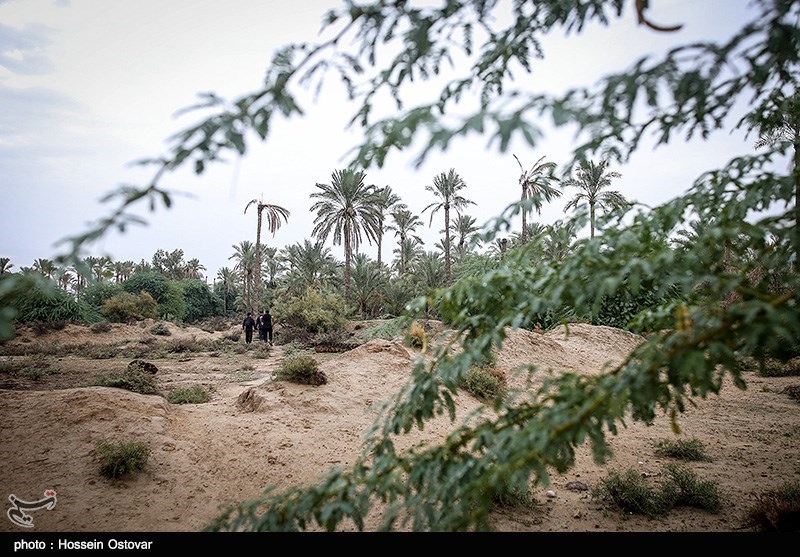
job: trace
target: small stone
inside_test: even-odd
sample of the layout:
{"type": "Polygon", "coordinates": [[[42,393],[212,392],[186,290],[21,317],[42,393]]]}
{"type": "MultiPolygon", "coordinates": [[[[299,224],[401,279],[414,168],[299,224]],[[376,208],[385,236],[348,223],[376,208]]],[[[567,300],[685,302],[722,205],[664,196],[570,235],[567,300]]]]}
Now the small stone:
{"type": "Polygon", "coordinates": [[[566,484],[565,488],[574,491],[586,491],[590,488],[584,483],[579,481],[571,481],[566,484]]]}
{"type": "Polygon", "coordinates": [[[546,492],[546,496],[549,498],[554,498],[556,497],[556,493],[554,491],[550,490],[549,490],[547,491],[546,492]]]}
{"type": "Polygon", "coordinates": [[[575,519],[579,519],[583,516],[581,512],[582,511],[577,511],[573,514],[573,518],[575,519]]]}

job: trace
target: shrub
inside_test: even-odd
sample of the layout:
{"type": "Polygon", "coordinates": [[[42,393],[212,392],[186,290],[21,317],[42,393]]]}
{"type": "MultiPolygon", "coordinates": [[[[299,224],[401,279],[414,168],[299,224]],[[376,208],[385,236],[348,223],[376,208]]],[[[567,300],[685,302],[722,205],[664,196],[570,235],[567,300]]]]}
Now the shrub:
{"type": "Polygon", "coordinates": [[[505,377],[503,373],[495,368],[488,366],[473,366],[466,373],[460,385],[476,398],[485,402],[490,401],[502,395],[505,384],[505,377]]]}
{"type": "Polygon", "coordinates": [[[154,380],[154,376],[150,373],[143,370],[137,366],[130,366],[120,373],[113,373],[106,375],[99,375],[96,379],[94,385],[101,386],[119,388],[142,394],[158,394],[159,392],[154,380]]]}
{"type": "Polygon", "coordinates": [[[377,338],[388,340],[398,339],[403,337],[404,333],[403,320],[395,318],[381,325],[359,331],[356,335],[365,340],[371,340],[377,338]]]}
{"type": "Polygon", "coordinates": [[[173,338],[168,341],[165,347],[165,350],[170,353],[176,353],[195,352],[202,351],[202,346],[193,338],[173,338]]]}
{"type": "Polygon", "coordinates": [[[122,284],[123,289],[132,294],[138,294],[143,291],[148,292],[158,304],[158,316],[163,319],[178,321],[183,319],[186,311],[182,288],[179,284],[156,272],[135,273],[122,284]]]}
{"type": "Polygon", "coordinates": [[[404,341],[406,345],[416,348],[423,348],[427,342],[427,338],[425,330],[418,322],[414,321],[410,326],[404,337],[404,341]]]}
{"type": "Polygon", "coordinates": [[[788,395],[789,397],[798,402],[800,402],[800,385],[789,385],[784,387],[781,392],[788,395]]]}
{"type": "Polygon", "coordinates": [[[223,338],[234,342],[239,342],[241,338],[241,332],[237,331],[233,331],[235,332],[230,332],[225,334],[223,338]]]}
{"type": "Polygon", "coordinates": [[[800,532],[800,481],[785,482],[776,489],[766,491],[757,496],[757,502],[747,510],[745,521],[745,527],[767,532],[800,532]]]}
{"type": "Polygon", "coordinates": [[[191,404],[208,402],[210,399],[210,393],[206,387],[202,385],[193,385],[188,387],[177,387],[169,392],[167,399],[171,404],[191,404]]]}
{"type": "Polygon", "coordinates": [[[688,506],[716,512],[721,508],[721,497],[716,482],[699,480],[694,472],[684,467],[676,465],[666,465],[665,470],[665,479],[659,487],[649,487],[643,477],[636,470],[628,469],[623,475],[616,471],[611,471],[592,492],[593,497],[611,500],[624,511],[653,517],[663,515],[678,506],[688,506]]]}
{"type": "Polygon", "coordinates": [[[167,326],[163,322],[159,322],[154,325],[150,328],[150,333],[154,335],[161,336],[170,336],[171,332],[167,326]]]}
{"type": "Polygon", "coordinates": [[[12,295],[8,295],[3,302],[15,309],[17,313],[15,319],[17,323],[28,324],[37,323],[48,323],[57,321],[74,322],[86,322],[89,312],[89,307],[82,301],[77,301],[68,293],[49,283],[45,286],[37,286],[16,291],[12,295]]]}
{"type": "Polygon", "coordinates": [[[66,327],[67,323],[65,320],[55,320],[53,321],[35,322],[31,324],[32,331],[38,335],[43,335],[55,331],[63,330],[66,327]]]}
{"type": "Polygon", "coordinates": [[[155,300],[149,293],[143,291],[136,295],[126,292],[122,292],[110,298],[104,302],[101,312],[109,321],[116,322],[122,322],[139,321],[149,318],[155,318],[158,313],[158,306],[155,300]]]}
{"type": "Polygon", "coordinates": [[[198,279],[184,279],[179,282],[183,292],[183,298],[185,309],[184,319],[191,322],[195,322],[210,316],[214,314],[215,309],[215,305],[212,293],[210,288],[205,281],[198,279]]]}
{"type": "Polygon", "coordinates": [[[277,304],[274,313],[277,322],[287,326],[301,328],[313,333],[328,332],[340,330],[344,327],[346,320],[346,310],[343,298],[339,294],[326,291],[321,292],[309,287],[302,295],[289,298],[285,304],[277,304]]]}
{"type": "Polygon", "coordinates": [[[800,376],[800,360],[796,359],[784,362],[774,359],[767,359],[761,363],[757,369],[758,375],[765,377],[779,377],[800,376]]]}
{"type": "Polygon", "coordinates": [[[654,443],[655,452],[656,456],[674,458],[689,461],[707,461],[711,459],[705,454],[703,443],[697,439],[694,438],[689,440],[679,439],[675,440],[665,439],[660,440],[654,443]]]}
{"type": "Polygon", "coordinates": [[[313,357],[303,354],[286,357],[274,375],[274,379],[317,386],[327,383],[327,378],[325,374],[318,369],[318,363],[313,357]]]}
{"type": "Polygon", "coordinates": [[[121,285],[111,282],[95,282],[84,289],[80,295],[80,299],[96,311],[100,311],[103,307],[105,302],[123,291],[121,285]]]}
{"type": "Polygon", "coordinates": [[[96,450],[101,460],[100,471],[103,476],[113,479],[117,479],[128,476],[133,477],[144,468],[150,452],[146,444],[138,441],[116,442],[105,440],[101,440],[96,443],[96,450]]]}
{"type": "Polygon", "coordinates": [[[109,332],[112,328],[110,323],[106,321],[98,322],[91,325],[90,330],[94,333],[98,333],[96,334],[102,333],[109,332]]]}
{"type": "Polygon", "coordinates": [[[713,512],[718,512],[722,506],[718,485],[711,481],[701,481],[694,472],[682,466],[674,465],[667,465],[665,469],[668,479],[663,485],[659,497],[661,506],[667,509],[680,506],[685,506],[703,509],[713,512]]]}

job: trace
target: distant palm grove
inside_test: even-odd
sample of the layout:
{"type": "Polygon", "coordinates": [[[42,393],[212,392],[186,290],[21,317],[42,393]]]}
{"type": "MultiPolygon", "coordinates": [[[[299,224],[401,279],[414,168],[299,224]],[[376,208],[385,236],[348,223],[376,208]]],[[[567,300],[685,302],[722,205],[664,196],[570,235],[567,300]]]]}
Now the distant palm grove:
{"type": "Polygon", "coordinates": [[[153,318],[189,323],[216,316],[232,316],[269,307],[281,318],[299,310],[293,305],[299,300],[322,311],[330,307],[350,318],[390,318],[400,315],[412,298],[427,296],[465,276],[478,275],[499,266],[507,254],[521,247],[533,266],[562,261],[576,241],[578,228],[574,219],[547,224],[529,221],[529,213],[562,195],[569,186],[578,190],[565,210],[577,209],[587,215],[591,236],[595,235],[599,217],[629,205],[619,192],[607,190],[618,173],[609,171],[606,162],[588,162],[577,169],[576,176],[560,182],[552,173],[556,165],[541,158],[527,170],[516,156],[521,172],[517,187],[508,186],[509,203],[515,203],[523,222],[520,228],[486,246],[481,242],[481,228],[467,210],[474,204],[468,197],[469,186],[454,168],[436,175],[425,188],[432,202],[416,215],[389,186],[370,185],[364,172],[348,169],[333,171],[329,183],[317,183],[310,210],[316,216],[310,238],[279,249],[264,239],[290,220],[290,210],[255,198],[244,206],[244,219],[255,213],[254,237],[231,246],[230,265],[219,269],[215,277],[205,277],[206,267],[197,259],[189,259],[182,249],[157,249],[147,261],[116,261],[103,257],[85,257],[78,266],[60,267],[50,259],[36,259],[30,267],[17,267],[7,258],[0,258],[0,275],[17,273],[48,281],[53,287],[44,293],[33,290],[15,302],[17,323],[58,320],[92,322],[104,320],[125,322],[153,318]],[[417,234],[424,225],[440,227],[441,239],[429,250],[417,234]],[[327,244],[343,246],[344,262],[336,259],[327,244]],[[361,251],[365,242],[378,248],[375,260],[361,251]]]}

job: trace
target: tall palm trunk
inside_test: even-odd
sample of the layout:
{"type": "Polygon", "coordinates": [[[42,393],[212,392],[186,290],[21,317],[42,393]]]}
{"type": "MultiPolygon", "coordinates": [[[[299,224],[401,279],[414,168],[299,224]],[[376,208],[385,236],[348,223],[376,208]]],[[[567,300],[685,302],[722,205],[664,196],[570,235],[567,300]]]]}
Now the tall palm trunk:
{"type": "Polygon", "coordinates": [[[262,223],[262,216],[263,206],[259,204],[257,215],[257,232],[256,247],[255,262],[256,266],[255,281],[255,295],[254,293],[255,310],[260,312],[259,299],[259,293],[261,282],[261,248],[260,239],[262,223]]]}
{"type": "Polygon", "coordinates": [[[450,287],[451,281],[451,271],[450,248],[450,237],[449,214],[449,204],[445,204],[444,208],[445,220],[445,263],[446,285],[450,287]]]}
{"type": "Polygon", "coordinates": [[[590,201],[590,237],[594,239],[595,231],[595,203],[590,201]]]}
{"type": "Polygon", "coordinates": [[[382,239],[383,233],[382,229],[378,231],[377,238],[377,262],[379,269],[381,265],[381,257],[382,239]]]}
{"type": "Polygon", "coordinates": [[[350,271],[351,259],[351,233],[349,221],[344,225],[345,259],[345,304],[349,309],[350,303],[350,281],[351,275],[350,271]]]}
{"type": "Polygon", "coordinates": [[[794,148],[793,175],[795,190],[794,200],[795,204],[794,246],[794,268],[796,272],[800,270],[800,127],[796,126],[793,144],[794,148]]]}
{"type": "MultiPolygon", "coordinates": [[[[527,212],[525,207],[523,204],[522,211],[522,220],[521,241],[522,245],[526,243],[526,234],[527,212]]],[[[526,194],[527,184],[523,182],[522,187],[521,202],[525,202],[526,198],[526,194]]]]}

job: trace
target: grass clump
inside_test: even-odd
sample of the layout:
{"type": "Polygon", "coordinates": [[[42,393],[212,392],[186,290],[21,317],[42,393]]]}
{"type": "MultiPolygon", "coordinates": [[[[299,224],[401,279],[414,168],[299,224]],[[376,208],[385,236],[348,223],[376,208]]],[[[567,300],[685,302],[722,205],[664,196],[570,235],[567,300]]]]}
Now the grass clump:
{"type": "Polygon", "coordinates": [[[102,475],[111,479],[117,479],[134,476],[143,469],[149,456],[150,450],[146,444],[138,441],[123,441],[115,442],[107,440],[101,440],[96,443],[96,449],[101,461],[100,471],[102,475]]]}
{"type": "Polygon", "coordinates": [[[211,398],[209,390],[204,385],[194,385],[186,387],[177,387],[169,392],[167,399],[171,404],[192,404],[208,402],[211,398]]]}
{"type": "Polygon", "coordinates": [[[387,340],[391,340],[403,338],[404,334],[404,324],[402,320],[398,318],[394,318],[381,325],[362,330],[357,333],[357,336],[367,341],[377,338],[387,340]]]}
{"type": "Polygon", "coordinates": [[[707,461],[712,460],[705,454],[705,448],[702,442],[695,438],[687,440],[683,439],[672,440],[670,439],[662,439],[654,443],[655,453],[656,456],[673,458],[688,461],[707,461]]]}
{"type": "Polygon", "coordinates": [[[165,350],[170,353],[178,353],[197,352],[202,351],[202,346],[197,342],[195,338],[191,337],[192,338],[175,338],[168,340],[165,346],[165,350]]]}
{"type": "Polygon", "coordinates": [[[800,402],[800,385],[789,385],[784,387],[781,392],[788,395],[792,399],[795,401],[800,402]]]}
{"type": "Polygon", "coordinates": [[[119,372],[99,375],[95,380],[94,385],[108,387],[119,388],[142,394],[159,394],[153,375],[137,366],[130,366],[120,373],[119,372]]]}
{"type": "Polygon", "coordinates": [[[505,388],[506,379],[504,374],[500,371],[493,367],[485,366],[473,366],[466,373],[461,383],[462,387],[476,398],[484,402],[493,400],[501,396],[505,388]]]}
{"type": "Polygon", "coordinates": [[[698,508],[712,512],[718,512],[722,504],[718,485],[714,482],[700,480],[695,473],[684,467],[676,465],[665,466],[665,480],[658,486],[649,486],[644,477],[633,469],[629,469],[623,473],[611,471],[592,492],[592,497],[611,501],[624,511],[648,516],[652,518],[665,515],[675,507],[686,506],[698,508]]]}
{"type": "Polygon", "coordinates": [[[404,335],[404,343],[409,346],[415,348],[424,348],[427,344],[427,335],[424,328],[418,322],[414,321],[404,335]]]}
{"type": "Polygon", "coordinates": [[[150,328],[150,333],[154,335],[161,336],[170,336],[171,333],[167,326],[163,322],[159,322],[154,325],[150,328]]]}
{"type": "Polygon", "coordinates": [[[112,329],[111,323],[107,321],[103,321],[92,324],[90,327],[91,332],[97,334],[108,332],[112,329]]]}
{"type": "Polygon", "coordinates": [[[759,495],[755,504],[747,511],[745,526],[763,532],[800,532],[800,482],[795,481],[784,483],[776,489],[767,491],[759,495]]]}
{"type": "Polygon", "coordinates": [[[318,362],[312,357],[305,354],[300,354],[285,358],[274,375],[274,379],[318,386],[327,383],[327,377],[324,372],[320,371],[318,362]]]}

